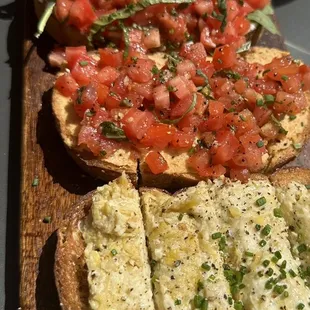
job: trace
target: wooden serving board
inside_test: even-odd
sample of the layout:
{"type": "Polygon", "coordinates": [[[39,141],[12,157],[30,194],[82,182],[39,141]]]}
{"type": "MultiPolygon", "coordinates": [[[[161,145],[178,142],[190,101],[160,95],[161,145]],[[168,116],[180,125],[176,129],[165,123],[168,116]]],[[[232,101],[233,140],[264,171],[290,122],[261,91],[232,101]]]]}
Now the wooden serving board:
{"type": "MultiPolygon", "coordinates": [[[[51,89],[55,77],[52,70],[47,67],[47,55],[54,45],[53,40],[45,33],[36,43],[32,39],[37,20],[34,15],[32,0],[26,0],[26,10],[24,52],[25,64],[24,68],[23,109],[23,119],[22,132],[23,136],[22,151],[21,212],[20,223],[21,227],[20,240],[20,270],[21,274],[20,291],[20,305],[22,310],[43,310],[60,309],[59,301],[54,281],[53,268],[56,239],[55,230],[61,225],[66,210],[83,195],[92,190],[102,183],[84,174],[67,154],[56,129],[52,114],[51,103],[51,89]],[[51,218],[50,223],[44,223],[44,218],[51,218]],[[34,179],[38,181],[37,187],[33,183],[34,179]]],[[[257,38],[257,45],[283,48],[283,39],[279,36],[272,36],[264,31],[257,38]]],[[[300,156],[291,165],[305,166],[310,167],[310,158],[306,155],[310,153],[310,145],[308,145],[300,156]]]]}

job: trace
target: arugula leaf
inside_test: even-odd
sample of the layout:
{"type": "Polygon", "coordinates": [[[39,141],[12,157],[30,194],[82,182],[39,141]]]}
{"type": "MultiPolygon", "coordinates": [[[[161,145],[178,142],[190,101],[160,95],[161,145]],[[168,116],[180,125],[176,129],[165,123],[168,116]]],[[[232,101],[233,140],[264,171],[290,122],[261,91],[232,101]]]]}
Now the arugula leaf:
{"type": "Polygon", "coordinates": [[[94,22],[90,30],[90,33],[88,37],[89,42],[92,42],[93,37],[100,31],[104,29],[104,27],[112,23],[117,20],[121,20],[126,19],[138,12],[152,5],[165,3],[170,4],[177,4],[192,3],[194,0],[141,0],[135,4],[130,4],[126,7],[117,11],[107,15],[103,15],[94,22]]]}
{"type": "Polygon", "coordinates": [[[117,140],[124,140],[127,138],[123,130],[115,125],[113,122],[105,121],[100,124],[101,130],[102,130],[102,134],[107,138],[117,140]]]}
{"type": "Polygon", "coordinates": [[[252,42],[251,44],[251,41],[249,41],[245,43],[235,52],[240,53],[242,53],[247,51],[250,50],[252,42]]]}
{"type": "Polygon", "coordinates": [[[160,120],[161,123],[170,124],[176,124],[180,121],[190,112],[194,109],[197,103],[197,94],[195,93],[193,93],[193,98],[192,102],[190,106],[182,116],[176,119],[171,120],[169,119],[160,120]]]}
{"type": "Polygon", "coordinates": [[[37,27],[37,31],[34,36],[38,39],[42,33],[43,33],[47,23],[49,19],[53,12],[54,7],[56,3],[55,1],[49,1],[47,4],[47,5],[44,12],[39,21],[37,27]]]}
{"type": "MultiPolygon", "coordinates": [[[[261,25],[262,26],[267,30],[273,34],[279,34],[279,32],[276,26],[273,21],[271,16],[270,16],[262,10],[257,10],[247,15],[247,17],[249,21],[255,22],[261,25]]],[[[270,10],[269,12],[267,8],[267,11],[269,14],[270,10]]]]}

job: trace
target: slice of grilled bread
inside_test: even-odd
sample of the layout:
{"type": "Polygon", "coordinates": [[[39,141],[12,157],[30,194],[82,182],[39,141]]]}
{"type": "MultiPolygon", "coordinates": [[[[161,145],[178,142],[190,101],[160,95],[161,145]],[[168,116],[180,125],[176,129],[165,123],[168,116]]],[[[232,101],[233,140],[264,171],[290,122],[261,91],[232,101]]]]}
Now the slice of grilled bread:
{"type": "MultiPolygon", "coordinates": [[[[141,184],[144,186],[154,186],[169,189],[177,189],[182,187],[195,185],[201,179],[198,174],[189,169],[186,162],[189,156],[187,152],[181,151],[162,151],[161,153],[168,163],[169,168],[162,174],[154,175],[150,170],[143,158],[138,162],[130,158],[129,152],[121,149],[117,151],[111,156],[107,158],[101,158],[95,157],[83,147],[77,145],[77,136],[80,126],[79,119],[75,114],[74,110],[69,98],[63,96],[54,89],[52,104],[54,113],[57,120],[59,130],[63,140],[74,160],[86,171],[94,176],[107,181],[113,179],[121,174],[121,171],[125,171],[129,176],[135,185],[137,184],[138,176],[138,163],[141,176],[141,184]]],[[[294,148],[294,144],[303,145],[309,136],[310,128],[310,96],[308,92],[307,95],[309,105],[305,110],[298,115],[296,119],[291,120],[287,117],[281,121],[282,127],[289,133],[281,140],[267,144],[268,156],[264,156],[265,164],[264,173],[269,173],[293,159],[301,150],[294,148]]],[[[260,47],[256,47],[244,56],[250,63],[257,62],[262,64],[269,63],[275,57],[281,57],[288,54],[280,50],[260,47]]],[[[161,55],[153,57],[157,62],[160,68],[163,64],[163,57],[161,55]]],[[[264,126],[274,126],[271,123],[264,126]]]]}
{"type": "MultiPolygon", "coordinates": [[[[281,169],[272,175],[269,180],[264,176],[258,177],[246,184],[223,179],[199,183],[197,186],[182,190],[172,195],[162,190],[151,188],[140,189],[141,205],[144,217],[145,235],[153,273],[152,280],[154,285],[152,291],[155,309],[174,309],[176,301],[179,309],[183,309],[188,303],[192,303],[195,295],[199,294],[208,300],[210,309],[234,309],[233,305],[227,302],[231,293],[228,282],[224,276],[223,266],[228,270],[235,270],[241,265],[249,268],[247,274],[242,277],[245,287],[234,295],[234,299],[242,301],[247,308],[252,309],[259,304],[261,308],[267,306],[296,308],[299,302],[307,303],[310,291],[299,277],[288,276],[281,280],[281,285],[285,285],[289,294],[287,298],[276,297],[273,290],[265,290],[266,278],[259,278],[256,273],[265,268],[261,265],[266,259],[270,261],[276,251],[280,252],[287,268],[297,273],[299,265],[303,266],[309,259],[308,252],[301,254],[293,250],[299,246],[301,235],[307,241],[309,236],[305,233],[307,221],[301,225],[299,212],[287,213],[287,206],[280,200],[289,185],[293,191],[291,206],[297,210],[296,204],[301,198],[300,190],[304,192],[303,209],[307,211],[310,206],[310,192],[301,184],[310,184],[310,170],[298,168],[281,169]],[[265,227],[268,223],[273,231],[268,236],[262,237],[256,226],[265,227]],[[219,250],[221,240],[215,235],[220,233],[226,238],[221,244],[229,247],[219,250]],[[257,200],[262,197],[266,199],[264,206],[258,206],[257,200]],[[269,245],[261,246],[260,242],[263,238],[269,245]],[[298,228],[298,241],[293,237],[298,228]],[[279,216],[278,210],[282,208],[283,214],[279,216]],[[296,228],[290,232],[288,226],[296,228]],[[197,283],[201,283],[200,287],[197,292],[197,283]],[[255,289],[257,294],[250,293],[255,289]],[[266,296],[262,300],[261,293],[266,296]],[[225,251],[225,256],[220,252],[225,251]]],[[[87,282],[93,277],[86,264],[88,252],[85,240],[85,223],[96,220],[98,225],[109,233],[119,231],[114,229],[116,223],[123,227],[131,223],[128,218],[122,222],[114,222],[108,216],[101,219],[96,216],[97,210],[90,216],[95,192],[87,195],[69,211],[65,225],[59,229],[55,265],[56,282],[63,309],[92,309],[89,304],[90,290],[87,282]]],[[[116,198],[129,202],[125,190],[115,194],[112,189],[100,193],[107,198],[115,210],[120,207],[110,202],[116,198]]],[[[153,303],[150,298],[149,308],[141,302],[144,297],[137,297],[136,306],[119,308],[115,304],[109,309],[152,309],[153,303]]],[[[270,262],[275,278],[279,272],[278,262],[270,262]]],[[[138,233],[128,244],[130,248],[135,247],[134,238],[141,238],[138,233]]],[[[114,267],[110,266],[112,274],[106,276],[115,277],[114,267]]],[[[102,298],[107,298],[104,287],[101,291],[102,298]]],[[[96,236],[91,234],[92,243],[96,244],[96,236]]],[[[128,295],[124,296],[121,303],[131,296],[128,290],[128,295]]],[[[96,276],[96,269],[92,267],[92,271],[96,276]]],[[[124,282],[120,282],[119,286],[125,286],[124,282]]],[[[119,248],[116,257],[122,251],[119,248]]],[[[112,183],[120,183],[119,179],[112,183]]]]}

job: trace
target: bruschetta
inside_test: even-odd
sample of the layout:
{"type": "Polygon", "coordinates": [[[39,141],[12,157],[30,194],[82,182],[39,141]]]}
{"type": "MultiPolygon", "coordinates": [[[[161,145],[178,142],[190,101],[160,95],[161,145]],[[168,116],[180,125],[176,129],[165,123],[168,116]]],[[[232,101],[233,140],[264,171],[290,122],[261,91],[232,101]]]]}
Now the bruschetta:
{"type": "Polygon", "coordinates": [[[178,188],[196,184],[199,180],[225,175],[245,181],[251,173],[261,172],[270,173],[293,158],[299,153],[309,134],[309,110],[310,68],[292,59],[287,52],[274,49],[258,47],[241,56],[236,54],[235,50],[227,45],[216,49],[213,58],[208,58],[202,43],[186,44],[179,53],[149,55],[130,50],[124,59],[124,52],[111,48],[99,49],[98,54],[87,55],[85,48],[66,48],[67,67],[55,81],[52,104],[60,133],[71,155],[86,170],[96,177],[109,181],[125,170],[136,185],[139,176],[143,185],[165,188],[178,188]]]}

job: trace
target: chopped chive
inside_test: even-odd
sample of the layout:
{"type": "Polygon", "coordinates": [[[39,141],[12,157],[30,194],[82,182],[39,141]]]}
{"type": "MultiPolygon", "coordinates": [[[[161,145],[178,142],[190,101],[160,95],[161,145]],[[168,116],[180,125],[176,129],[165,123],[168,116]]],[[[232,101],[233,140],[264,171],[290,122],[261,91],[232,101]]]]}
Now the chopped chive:
{"type": "Polygon", "coordinates": [[[271,226],[268,224],[262,229],[262,233],[264,236],[268,236],[270,234],[271,230],[271,226]]]}
{"type": "Polygon", "coordinates": [[[264,267],[268,267],[270,263],[270,261],[268,260],[264,260],[262,264],[263,264],[264,267]]]}
{"type": "Polygon", "coordinates": [[[280,273],[281,273],[279,277],[279,279],[281,279],[282,280],[287,278],[286,271],[282,269],[280,269],[280,273]]]}
{"type": "Polygon", "coordinates": [[[305,185],[306,189],[310,189],[310,184],[306,184],[308,185],[305,185]]]}
{"type": "Polygon", "coordinates": [[[220,251],[224,251],[225,250],[227,243],[226,245],[226,240],[225,236],[223,236],[220,238],[219,245],[219,249],[220,251]]]}
{"type": "Polygon", "coordinates": [[[283,269],[285,269],[287,265],[287,261],[285,259],[281,264],[280,268],[283,269]]]}
{"type": "Polygon", "coordinates": [[[294,143],[296,144],[293,144],[294,149],[296,149],[297,150],[302,148],[302,144],[298,143],[294,143]]]}
{"type": "Polygon", "coordinates": [[[272,268],[268,268],[267,272],[265,273],[269,276],[272,276],[273,274],[273,269],[272,268]]]}
{"type": "Polygon", "coordinates": [[[208,279],[208,281],[213,282],[215,281],[215,276],[214,275],[210,275],[208,279]]]}
{"type": "Polygon", "coordinates": [[[260,107],[264,106],[264,102],[263,99],[257,99],[256,101],[256,105],[260,107]]]}
{"type": "Polygon", "coordinates": [[[245,252],[245,256],[250,257],[254,257],[254,253],[247,251],[245,252]]]}
{"type": "Polygon", "coordinates": [[[256,223],[255,228],[258,232],[261,228],[261,225],[257,224],[256,223]]]}
{"type": "Polygon", "coordinates": [[[297,276],[298,275],[294,272],[295,271],[291,269],[288,271],[291,276],[292,278],[293,276],[293,278],[297,276]]]}
{"type": "Polygon", "coordinates": [[[51,223],[51,216],[45,216],[43,219],[43,223],[47,223],[45,224],[51,223]]]}
{"type": "Polygon", "coordinates": [[[288,291],[284,291],[283,296],[285,298],[287,298],[289,295],[288,291]]]}
{"type": "Polygon", "coordinates": [[[297,248],[297,249],[299,253],[303,253],[303,252],[307,251],[307,246],[304,244],[300,244],[297,248]]]}
{"type": "Polygon", "coordinates": [[[268,280],[265,284],[265,288],[268,289],[272,289],[274,283],[274,279],[272,278],[268,280]]]}
{"type": "Polygon", "coordinates": [[[276,98],[272,95],[265,95],[264,98],[266,104],[269,104],[274,103],[275,99],[276,98]]]}
{"type": "Polygon", "coordinates": [[[208,300],[206,299],[205,298],[202,302],[200,309],[203,310],[208,310],[208,300]]]}
{"type": "Polygon", "coordinates": [[[178,220],[181,221],[183,219],[184,215],[185,214],[181,213],[178,215],[178,220]]]}
{"type": "Polygon", "coordinates": [[[261,140],[256,143],[256,144],[258,148],[260,148],[264,146],[264,142],[261,140]]]}
{"type": "Polygon", "coordinates": [[[84,67],[88,65],[88,61],[80,61],[79,64],[81,67],[84,67]]]}
{"type": "Polygon", "coordinates": [[[204,299],[201,295],[195,295],[194,298],[194,305],[196,308],[200,308],[204,299]]]}
{"type": "Polygon", "coordinates": [[[201,267],[203,269],[207,271],[209,271],[211,269],[210,264],[209,266],[206,262],[202,264],[201,267]]]}
{"type": "Polygon", "coordinates": [[[212,239],[215,240],[221,238],[222,234],[221,232],[217,232],[213,234],[212,235],[212,239]]]}
{"type": "Polygon", "coordinates": [[[283,81],[288,81],[289,77],[285,75],[282,75],[281,78],[283,81]]]}
{"type": "Polygon", "coordinates": [[[264,240],[261,240],[259,243],[260,246],[263,247],[268,243],[264,240]]]}
{"type": "Polygon", "coordinates": [[[176,299],[174,303],[176,305],[181,305],[181,300],[180,299],[176,299]]]}
{"type": "Polygon", "coordinates": [[[282,218],[283,217],[282,210],[279,208],[275,208],[273,211],[275,217],[282,218]]]}
{"type": "Polygon", "coordinates": [[[112,256],[118,255],[117,254],[117,250],[116,249],[112,249],[111,252],[112,256]]]}
{"type": "Polygon", "coordinates": [[[265,197],[262,197],[256,200],[256,204],[259,206],[264,206],[262,205],[266,204],[266,202],[267,202],[265,197]]]}
{"type": "Polygon", "coordinates": [[[303,303],[299,303],[297,307],[298,310],[301,310],[305,308],[305,305],[303,303]]]}
{"type": "Polygon", "coordinates": [[[274,254],[276,258],[277,257],[279,259],[283,258],[282,257],[281,252],[280,251],[276,251],[274,254]]]}
{"type": "Polygon", "coordinates": [[[237,310],[243,310],[244,308],[242,301],[235,301],[234,305],[234,309],[237,310]]]}
{"type": "Polygon", "coordinates": [[[273,289],[273,290],[276,294],[280,295],[284,292],[285,288],[285,287],[284,285],[280,286],[282,285],[275,285],[273,289]]]}
{"type": "Polygon", "coordinates": [[[273,256],[271,259],[272,262],[276,264],[279,260],[276,256],[273,256]]]}
{"type": "Polygon", "coordinates": [[[154,74],[158,74],[159,72],[159,70],[156,65],[154,65],[151,70],[152,73],[154,74]]]}
{"type": "Polygon", "coordinates": [[[204,289],[204,285],[202,281],[199,280],[197,283],[197,290],[199,291],[204,289]]]}
{"type": "Polygon", "coordinates": [[[263,277],[264,273],[262,270],[257,273],[259,277],[263,277]]]}
{"type": "Polygon", "coordinates": [[[291,115],[290,114],[289,119],[292,120],[296,119],[297,116],[295,115],[291,115]]]}
{"type": "Polygon", "coordinates": [[[34,178],[32,183],[32,187],[37,187],[39,184],[39,180],[38,176],[34,176],[36,177],[34,178]]]}

